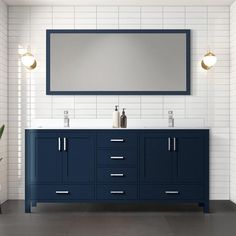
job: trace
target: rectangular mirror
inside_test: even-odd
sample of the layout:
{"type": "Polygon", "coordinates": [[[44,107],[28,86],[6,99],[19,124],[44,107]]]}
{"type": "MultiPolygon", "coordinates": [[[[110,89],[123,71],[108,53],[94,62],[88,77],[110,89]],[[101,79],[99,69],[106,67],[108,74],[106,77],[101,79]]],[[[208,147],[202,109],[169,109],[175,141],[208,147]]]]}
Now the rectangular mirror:
{"type": "Polygon", "coordinates": [[[46,90],[48,95],[73,95],[80,94],[109,95],[168,95],[186,95],[190,94],[190,30],[47,30],[47,39],[46,60],[47,58],[46,73],[47,84],[46,90]]]}

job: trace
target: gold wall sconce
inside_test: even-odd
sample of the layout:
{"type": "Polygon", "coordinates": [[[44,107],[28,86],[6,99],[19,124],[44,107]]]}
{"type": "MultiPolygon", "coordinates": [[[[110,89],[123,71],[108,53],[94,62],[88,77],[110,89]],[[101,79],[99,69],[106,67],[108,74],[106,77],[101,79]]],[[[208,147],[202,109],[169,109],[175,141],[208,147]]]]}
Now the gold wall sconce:
{"type": "Polygon", "coordinates": [[[21,56],[21,61],[22,63],[27,69],[32,70],[36,68],[37,64],[36,58],[34,56],[30,51],[28,51],[21,56]]]}
{"type": "Polygon", "coordinates": [[[201,61],[201,65],[203,69],[208,70],[212,68],[216,63],[217,62],[217,58],[215,54],[213,52],[209,51],[207,51],[209,52],[205,54],[201,61]]]}

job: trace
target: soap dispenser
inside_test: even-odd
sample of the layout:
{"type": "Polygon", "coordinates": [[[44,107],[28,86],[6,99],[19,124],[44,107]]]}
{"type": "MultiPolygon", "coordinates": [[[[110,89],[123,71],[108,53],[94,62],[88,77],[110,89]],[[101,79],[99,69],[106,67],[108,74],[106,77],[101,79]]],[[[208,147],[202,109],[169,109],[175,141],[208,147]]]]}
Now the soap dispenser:
{"type": "Polygon", "coordinates": [[[120,118],[120,127],[123,128],[127,128],[127,117],[125,113],[125,108],[123,108],[122,114],[120,118]]]}
{"type": "Polygon", "coordinates": [[[116,104],[115,109],[113,112],[113,123],[112,127],[115,128],[119,128],[119,124],[120,114],[118,110],[118,104],[117,106],[116,104]]]}

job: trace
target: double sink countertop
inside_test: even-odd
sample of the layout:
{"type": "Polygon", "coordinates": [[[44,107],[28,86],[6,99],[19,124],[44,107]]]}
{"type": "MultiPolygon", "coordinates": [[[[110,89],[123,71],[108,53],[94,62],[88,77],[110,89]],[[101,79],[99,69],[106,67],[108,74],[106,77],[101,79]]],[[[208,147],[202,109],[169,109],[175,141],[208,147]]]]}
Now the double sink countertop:
{"type": "Polygon", "coordinates": [[[59,119],[41,119],[33,120],[30,127],[25,128],[28,129],[41,129],[52,130],[50,129],[57,130],[61,129],[64,130],[86,130],[90,129],[97,130],[101,129],[102,130],[140,130],[146,129],[160,130],[164,130],[169,129],[167,130],[198,129],[209,129],[209,127],[206,127],[203,119],[175,119],[175,127],[168,127],[168,119],[129,119],[128,122],[127,128],[112,128],[112,119],[70,119],[70,127],[64,127],[63,118],[59,119]]]}

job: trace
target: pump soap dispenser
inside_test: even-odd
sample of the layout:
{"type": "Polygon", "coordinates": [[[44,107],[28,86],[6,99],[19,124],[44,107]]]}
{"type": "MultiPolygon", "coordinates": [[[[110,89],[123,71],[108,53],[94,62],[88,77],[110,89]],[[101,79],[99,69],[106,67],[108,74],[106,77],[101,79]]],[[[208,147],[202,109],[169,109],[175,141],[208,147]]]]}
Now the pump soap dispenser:
{"type": "Polygon", "coordinates": [[[122,114],[120,118],[120,127],[123,128],[127,128],[127,117],[125,113],[125,108],[123,108],[122,114]]]}
{"type": "Polygon", "coordinates": [[[116,104],[115,109],[113,112],[113,123],[112,127],[115,128],[119,128],[119,124],[120,114],[118,110],[118,104],[117,106],[116,104]]]}

